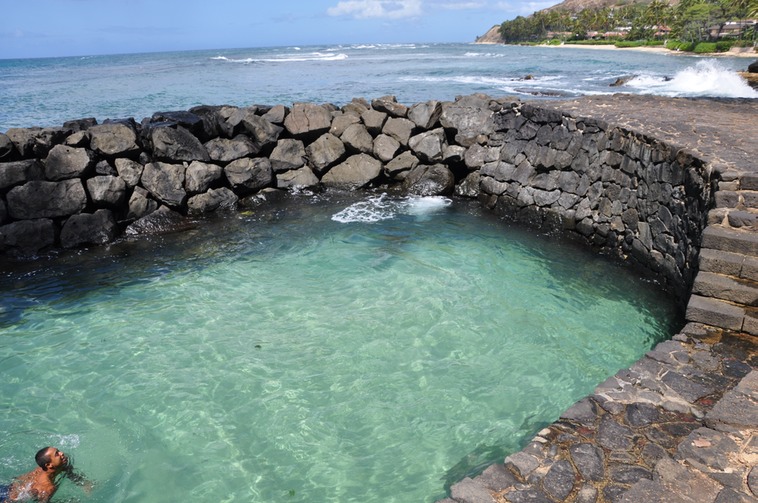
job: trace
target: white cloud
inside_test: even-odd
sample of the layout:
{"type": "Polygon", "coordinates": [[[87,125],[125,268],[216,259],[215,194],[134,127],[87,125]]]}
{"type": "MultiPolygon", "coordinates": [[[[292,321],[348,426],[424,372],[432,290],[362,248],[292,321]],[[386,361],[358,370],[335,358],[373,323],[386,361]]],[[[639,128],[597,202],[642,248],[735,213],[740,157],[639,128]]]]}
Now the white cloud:
{"type": "Polygon", "coordinates": [[[346,0],[338,2],[336,6],[327,9],[327,13],[331,16],[351,16],[358,19],[376,18],[397,19],[420,16],[422,13],[422,0],[346,0]]]}

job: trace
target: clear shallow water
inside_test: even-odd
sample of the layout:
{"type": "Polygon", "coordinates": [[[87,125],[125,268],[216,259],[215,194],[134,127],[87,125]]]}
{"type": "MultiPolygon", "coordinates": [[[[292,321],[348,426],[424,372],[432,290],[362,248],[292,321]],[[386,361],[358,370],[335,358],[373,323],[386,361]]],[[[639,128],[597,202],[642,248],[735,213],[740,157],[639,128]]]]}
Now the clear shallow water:
{"type": "Polygon", "coordinates": [[[656,342],[672,334],[675,313],[670,300],[626,270],[572,246],[505,226],[472,203],[451,204],[438,198],[395,200],[385,196],[358,200],[322,196],[273,208],[212,220],[190,232],[85,252],[38,265],[7,268],[0,279],[0,428],[0,482],[28,469],[35,449],[49,443],[71,452],[80,468],[98,483],[88,498],[69,485],[60,494],[92,502],[195,501],[391,502],[432,501],[445,495],[445,486],[520,447],[539,429],[608,376],[632,363],[656,342]]]}
{"type": "Polygon", "coordinates": [[[576,96],[627,92],[679,96],[758,97],[733,71],[744,70],[751,59],[731,57],[709,58],[632,51],[463,44],[398,44],[259,48],[104,56],[16,60],[0,60],[0,132],[12,127],[53,126],[81,117],[112,118],[135,117],[138,121],[158,111],[185,110],[200,104],[220,105],[289,104],[299,101],[343,104],[356,97],[374,98],[394,94],[401,103],[410,104],[431,100],[453,100],[456,96],[481,92],[496,96],[513,96],[528,100],[543,95],[576,96]],[[639,77],[624,87],[609,87],[616,79],[635,75],[639,77]]]}

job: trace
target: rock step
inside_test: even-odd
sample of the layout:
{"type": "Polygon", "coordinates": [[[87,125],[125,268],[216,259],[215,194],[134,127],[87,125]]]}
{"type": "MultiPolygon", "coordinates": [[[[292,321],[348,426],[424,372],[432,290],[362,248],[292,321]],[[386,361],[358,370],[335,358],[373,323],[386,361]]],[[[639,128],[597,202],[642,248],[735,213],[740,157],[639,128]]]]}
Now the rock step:
{"type": "Polygon", "coordinates": [[[711,297],[706,297],[692,293],[690,297],[684,318],[689,322],[694,322],[719,328],[747,333],[751,335],[758,335],[758,307],[741,306],[722,300],[711,297]]]}
{"type": "Polygon", "coordinates": [[[758,233],[733,229],[717,225],[710,225],[704,229],[702,236],[701,248],[712,249],[754,257],[758,257],[758,233]]]}
{"type": "Polygon", "coordinates": [[[705,297],[709,297],[731,302],[747,306],[758,306],[758,283],[751,280],[735,278],[731,276],[701,270],[696,277],[693,286],[692,293],[705,297]]]}
{"type": "Polygon", "coordinates": [[[747,256],[742,254],[729,252],[707,248],[700,249],[699,264],[699,270],[715,273],[758,282],[758,257],[747,256]]]}

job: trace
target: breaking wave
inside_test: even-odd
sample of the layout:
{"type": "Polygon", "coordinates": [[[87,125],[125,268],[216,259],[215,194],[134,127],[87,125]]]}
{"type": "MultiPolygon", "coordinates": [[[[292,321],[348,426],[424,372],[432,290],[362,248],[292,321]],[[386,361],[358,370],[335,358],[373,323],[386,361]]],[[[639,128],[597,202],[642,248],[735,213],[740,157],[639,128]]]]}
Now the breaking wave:
{"type": "Polygon", "coordinates": [[[414,196],[397,199],[388,197],[385,193],[353,204],[334,214],[332,220],[342,223],[372,223],[392,219],[399,215],[410,215],[418,217],[423,217],[443,210],[452,204],[452,200],[441,196],[414,196]]]}
{"type": "Polygon", "coordinates": [[[279,63],[300,62],[323,61],[340,61],[348,59],[348,55],[343,53],[329,54],[317,52],[302,54],[287,54],[280,57],[262,58],[242,58],[238,59],[232,58],[228,58],[224,56],[216,56],[210,59],[234,63],[250,64],[253,63],[279,63]]]}
{"type": "Polygon", "coordinates": [[[758,91],[753,89],[735,72],[726,68],[715,60],[709,59],[698,62],[694,65],[681,70],[670,78],[658,75],[640,75],[630,80],[626,86],[636,89],[642,94],[652,94],[676,97],[719,97],[742,98],[758,98],[758,91]]]}

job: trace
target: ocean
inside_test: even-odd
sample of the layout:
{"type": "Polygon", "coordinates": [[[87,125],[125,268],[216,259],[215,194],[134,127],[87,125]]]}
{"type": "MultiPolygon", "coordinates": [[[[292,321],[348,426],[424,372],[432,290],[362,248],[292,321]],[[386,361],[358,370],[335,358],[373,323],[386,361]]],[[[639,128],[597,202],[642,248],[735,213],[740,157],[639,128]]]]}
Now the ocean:
{"type": "Polygon", "coordinates": [[[0,60],[0,132],[12,127],[55,126],[76,118],[95,117],[99,121],[132,117],[138,121],[158,111],[185,110],[200,104],[247,106],[255,104],[288,104],[301,101],[341,105],[357,97],[374,98],[392,94],[404,105],[430,100],[453,100],[456,96],[477,93],[526,99],[551,99],[622,92],[673,96],[758,97],[757,93],[734,73],[746,68],[751,59],[722,56],[718,58],[624,50],[459,44],[367,44],[215,50],[56,58],[0,60]],[[621,87],[610,87],[618,78],[634,77],[621,87]]]}

